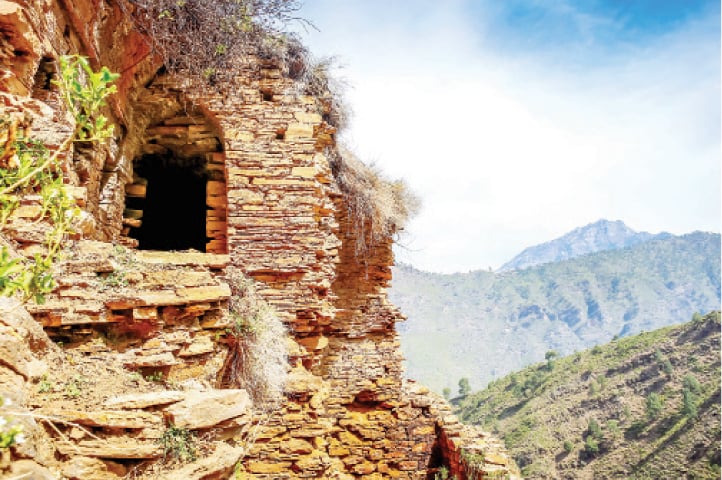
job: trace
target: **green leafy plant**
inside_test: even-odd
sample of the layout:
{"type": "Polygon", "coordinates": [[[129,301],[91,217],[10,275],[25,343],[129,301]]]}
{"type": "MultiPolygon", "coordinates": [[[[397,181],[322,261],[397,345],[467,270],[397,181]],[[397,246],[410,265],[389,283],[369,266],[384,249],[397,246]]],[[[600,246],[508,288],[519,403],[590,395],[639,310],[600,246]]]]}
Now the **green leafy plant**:
{"type": "Polygon", "coordinates": [[[109,288],[124,287],[128,285],[128,280],[124,277],[126,276],[126,272],[122,270],[116,270],[102,277],[102,282],[104,287],[109,288]]]}
{"type": "Polygon", "coordinates": [[[162,371],[157,371],[143,377],[147,380],[145,381],[158,383],[163,381],[164,379],[164,375],[162,371]]]}
{"type": "Polygon", "coordinates": [[[434,479],[437,480],[448,480],[449,476],[449,471],[448,467],[444,466],[441,466],[435,474],[434,479]]]}
{"type": "Polygon", "coordinates": [[[52,154],[45,145],[22,134],[28,123],[21,118],[13,117],[0,119],[0,231],[4,231],[20,205],[22,198],[31,195],[39,195],[41,203],[35,222],[47,219],[50,226],[46,233],[43,253],[37,253],[30,259],[12,252],[8,244],[0,246],[0,296],[13,296],[19,293],[23,302],[33,298],[38,303],[42,303],[45,297],[55,286],[51,273],[52,265],[59,259],[61,246],[67,235],[73,232],[73,223],[79,214],[79,210],[65,188],[59,156],[66,152],[73,141],[100,141],[112,136],[112,129],[105,116],[98,113],[108,95],[115,91],[115,87],[108,84],[119,77],[111,73],[105,67],[99,72],[93,72],[84,56],[66,56],[59,59],[62,74],[56,82],[69,110],[75,116],[76,126],[74,132],[52,154]]]}
{"type": "Polygon", "coordinates": [[[191,431],[186,428],[177,427],[171,424],[163,433],[159,440],[164,452],[164,457],[169,457],[185,462],[189,462],[194,461],[197,457],[196,437],[191,431]]]}
{"type": "Polygon", "coordinates": [[[74,117],[77,124],[75,141],[90,142],[104,140],[113,136],[113,126],[109,125],[106,116],[96,114],[106,103],[106,98],[116,91],[116,85],[109,85],[120,77],[118,73],[113,73],[106,67],[102,67],[99,72],[94,72],[89,63],[87,57],[76,55],[68,55],[59,57],[60,77],[54,82],[59,86],[67,107],[74,117]]]}
{"type": "Polygon", "coordinates": [[[86,383],[86,379],[78,375],[76,375],[66,382],[64,386],[64,390],[63,394],[67,397],[76,398],[80,396],[82,392],[82,386],[86,383]]]}
{"type": "Polygon", "coordinates": [[[47,378],[47,376],[43,376],[43,377],[38,386],[38,392],[41,393],[47,393],[52,391],[53,389],[53,384],[47,378]]]}

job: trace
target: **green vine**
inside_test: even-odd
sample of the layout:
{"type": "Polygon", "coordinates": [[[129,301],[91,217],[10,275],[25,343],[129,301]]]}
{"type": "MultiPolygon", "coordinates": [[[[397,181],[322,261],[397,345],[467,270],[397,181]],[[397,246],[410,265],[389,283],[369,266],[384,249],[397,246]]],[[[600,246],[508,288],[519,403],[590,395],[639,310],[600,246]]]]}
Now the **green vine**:
{"type": "Polygon", "coordinates": [[[0,232],[4,231],[22,203],[22,199],[34,194],[40,198],[40,210],[34,217],[36,223],[48,219],[50,226],[43,243],[43,253],[35,253],[32,258],[14,254],[7,245],[0,245],[0,296],[12,296],[19,294],[24,302],[32,298],[38,303],[43,303],[45,294],[51,292],[55,285],[51,272],[52,267],[59,257],[62,244],[68,234],[73,233],[73,224],[80,211],[65,188],[59,156],[68,150],[74,141],[90,142],[103,141],[112,136],[113,129],[104,115],[97,113],[105,104],[105,99],[116,90],[109,83],[119,78],[105,67],[99,72],[93,72],[86,57],[64,56],[59,59],[61,74],[59,80],[55,81],[69,110],[75,116],[76,126],[74,132],[52,153],[43,143],[25,136],[21,123],[17,118],[0,118],[0,232]]]}
{"type": "Polygon", "coordinates": [[[113,136],[113,126],[108,124],[108,119],[103,115],[95,115],[105,105],[105,98],[117,91],[116,86],[110,84],[119,78],[119,74],[110,72],[107,67],[103,67],[97,72],[93,71],[86,56],[69,55],[60,57],[59,62],[61,75],[54,83],[59,86],[66,104],[76,121],[75,141],[89,142],[105,140],[113,136]]]}

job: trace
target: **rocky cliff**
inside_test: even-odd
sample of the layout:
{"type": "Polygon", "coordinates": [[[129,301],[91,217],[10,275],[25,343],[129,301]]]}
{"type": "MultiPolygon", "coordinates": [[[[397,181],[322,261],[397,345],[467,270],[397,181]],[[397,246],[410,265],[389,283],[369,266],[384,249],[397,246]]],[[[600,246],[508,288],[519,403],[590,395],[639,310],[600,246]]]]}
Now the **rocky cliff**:
{"type": "MultiPolygon", "coordinates": [[[[54,478],[317,478],[432,478],[442,465],[459,478],[514,475],[515,469],[497,441],[481,431],[459,425],[444,402],[419,385],[403,381],[395,323],[403,318],[385,297],[393,258],[389,230],[380,237],[354,214],[354,199],[339,181],[335,128],[327,99],[301,85],[286,62],[250,53],[234,66],[232,80],[212,88],[198,88],[181,77],[167,74],[148,40],[132,20],[134,2],[91,0],[32,1],[0,1],[0,100],[3,117],[22,117],[29,133],[53,150],[65,144],[75,127],[53,84],[60,54],[85,54],[95,70],[104,65],[121,75],[105,113],[115,125],[115,135],[107,145],[76,144],[60,155],[65,183],[81,213],[80,229],[65,242],[65,252],[55,271],[57,287],[43,304],[4,301],[0,318],[0,391],[5,399],[2,419],[24,425],[25,441],[3,451],[0,467],[9,477],[54,478]],[[278,316],[286,330],[252,359],[248,339],[272,330],[264,319],[278,316]],[[258,381],[279,384],[287,374],[280,399],[258,381]],[[282,352],[283,370],[259,375],[282,352]]],[[[2,241],[17,255],[31,255],[40,248],[47,223],[38,199],[30,194],[5,225],[2,241]]]]}

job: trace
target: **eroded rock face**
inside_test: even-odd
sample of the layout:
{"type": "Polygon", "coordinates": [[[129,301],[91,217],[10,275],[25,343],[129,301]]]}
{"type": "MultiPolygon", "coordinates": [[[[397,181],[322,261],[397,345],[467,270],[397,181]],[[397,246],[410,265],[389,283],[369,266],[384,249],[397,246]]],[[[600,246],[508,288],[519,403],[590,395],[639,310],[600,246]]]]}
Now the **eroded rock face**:
{"type": "MultiPolygon", "coordinates": [[[[64,342],[63,361],[44,370],[32,353],[18,352],[23,344],[54,345],[36,330],[14,341],[8,329],[20,332],[17,322],[5,321],[0,334],[0,351],[7,351],[5,384],[36,389],[28,397],[62,434],[43,433],[49,454],[36,456],[36,462],[75,478],[111,478],[129,473],[123,469],[164,456],[161,440],[170,425],[209,434],[211,447],[192,465],[163,467],[169,478],[224,478],[233,470],[247,478],[425,478],[443,464],[461,478],[466,478],[460,450],[471,447],[490,454],[486,472],[515,473],[502,448],[484,433],[458,425],[444,401],[420,387],[402,382],[402,369],[395,324],[402,316],[385,298],[393,258],[390,240],[363,239],[369,248],[359,256],[356,240],[367,235],[348,214],[348,204],[331,173],[327,154],[334,148],[335,128],[324,119],[324,104],[316,97],[298,94],[298,86],[271,62],[253,58],[238,66],[237,83],[220,94],[213,90],[182,92],[170,77],[158,77],[146,88],[154,67],[146,45],[121,13],[129,4],[66,0],[23,10],[23,20],[47,38],[33,41],[32,72],[47,54],[44,42],[89,55],[93,63],[123,72],[119,94],[107,111],[123,129],[111,145],[77,153],[68,166],[68,181],[79,190],[77,203],[95,222],[85,233],[97,242],[75,238],[72,255],[58,266],[58,287],[45,304],[26,307],[54,340],[64,342]],[[215,171],[206,191],[208,250],[229,255],[138,251],[112,245],[110,241],[134,245],[125,235],[141,223],[125,202],[145,195],[144,183],[133,172],[133,159],[142,154],[167,155],[170,151],[209,156],[204,166],[215,171]],[[289,375],[284,400],[271,409],[253,408],[244,390],[223,388],[227,365],[230,287],[224,273],[231,266],[258,281],[260,294],[282,317],[290,332],[289,375]],[[178,116],[179,97],[197,109],[186,120],[178,116]],[[161,376],[172,388],[141,379],[161,376]],[[117,377],[114,383],[103,383],[103,370],[117,377]]],[[[12,239],[20,251],[32,251],[42,239],[36,219],[19,219],[12,239]]],[[[19,36],[25,30],[16,9],[0,10],[0,21],[14,23],[19,36]]],[[[34,85],[24,89],[6,81],[9,97],[20,106],[34,85]]],[[[56,118],[66,118],[51,92],[37,94],[56,118]]],[[[16,79],[26,79],[28,70],[7,61],[6,66],[16,79]]]]}

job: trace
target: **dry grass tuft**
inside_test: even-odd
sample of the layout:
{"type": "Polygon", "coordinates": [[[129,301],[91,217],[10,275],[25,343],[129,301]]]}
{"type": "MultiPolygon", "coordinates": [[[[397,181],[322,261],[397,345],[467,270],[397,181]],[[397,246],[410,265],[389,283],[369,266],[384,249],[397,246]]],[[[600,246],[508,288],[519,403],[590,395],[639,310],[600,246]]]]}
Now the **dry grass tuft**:
{"type": "Polygon", "coordinates": [[[374,166],[366,165],[347,149],[339,147],[337,151],[331,152],[329,156],[331,168],[338,185],[346,197],[347,213],[355,231],[360,233],[356,236],[356,253],[359,258],[368,252],[368,248],[394,235],[403,229],[408,220],[417,212],[420,206],[420,201],[408,188],[405,182],[401,180],[390,181],[374,166]]]}
{"type": "Polygon", "coordinates": [[[171,72],[221,79],[232,74],[234,63],[246,54],[258,51],[268,37],[283,34],[290,22],[300,19],[294,15],[302,5],[296,0],[131,0],[135,7],[132,17],[138,27],[147,34],[154,47],[154,53],[160,56],[164,64],[171,72]]]}
{"type": "Polygon", "coordinates": [[[230,310],[234,323],[230,332],[231,348],[223,377],[223,384],[245,388],[257,405],[272,404],[282,399],[289,366],[287,358],[286,328],[276,313],[260,296],[256,291],[255,282],[241,273],[237,268],[229,267],[227,271],[227,279],[232,290],[230,310]]]}

